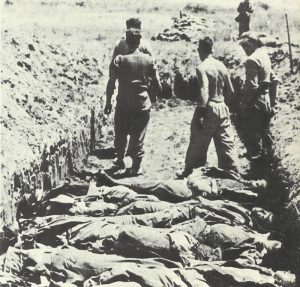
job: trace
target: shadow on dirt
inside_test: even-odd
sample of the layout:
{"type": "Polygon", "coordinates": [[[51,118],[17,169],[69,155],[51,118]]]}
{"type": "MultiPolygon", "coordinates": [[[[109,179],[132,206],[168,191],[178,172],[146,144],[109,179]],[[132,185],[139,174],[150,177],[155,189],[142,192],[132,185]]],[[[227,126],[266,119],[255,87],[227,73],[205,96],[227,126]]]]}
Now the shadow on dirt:
{"type": "Polygon", "coordinates": [[[94,151],[92,155],[93,155],[99,158],[100,159],[113,159],[115,156],[115,148],[111,147],[107,147],[109,148],[99,149],[94,151]]]}

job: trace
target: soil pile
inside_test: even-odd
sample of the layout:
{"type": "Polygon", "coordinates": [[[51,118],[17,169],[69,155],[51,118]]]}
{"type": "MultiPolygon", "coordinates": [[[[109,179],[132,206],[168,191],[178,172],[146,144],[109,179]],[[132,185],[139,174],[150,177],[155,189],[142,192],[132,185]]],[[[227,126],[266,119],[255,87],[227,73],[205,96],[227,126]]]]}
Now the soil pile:
{"type": "Polygon", "coordinates": [[[156,36],[152,37],[152,40],[157,40],[169,42],[173,42],[182,40],[189,42],[193,41],[193,42],[197,41],[197,37],[203,31],[211,30],[212,25],[216,21],[212,21],[207,18],[202,18],[200,19],[192,15],[188,15],[184,13],[180,12],[180,18],[174,18],[172,27],[170,29],[166,29],[161,33],[156,36]]]}

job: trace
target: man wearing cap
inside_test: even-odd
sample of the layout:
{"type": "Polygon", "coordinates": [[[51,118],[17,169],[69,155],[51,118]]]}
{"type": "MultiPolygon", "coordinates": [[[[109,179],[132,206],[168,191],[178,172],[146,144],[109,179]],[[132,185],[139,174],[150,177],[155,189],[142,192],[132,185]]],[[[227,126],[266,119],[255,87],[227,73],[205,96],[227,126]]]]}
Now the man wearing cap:
{"type": "MultiPolygon", "coordinates": [[[[130,37],[131,32],[132,33],[141,33],[141,22],[139,18],[131,18],[126,21],[126,25],[127,29],[126,32],[126,36],[121,38],[122,39],[118,40],[113,50],[112,58],[112,62],[110,63],[114,63],[113,62],[117,55],[124,55],[128,54],[132,50],[129,46],[128,40],[128,36],[130,37]]],[[[143,39],[141,37],[140,43],[138,49],[143,53],[148,54],[153,57],[152,49],[149,43],[143,39]]]]}
{"type": "Polygon", "coordinates": [[[116,164],[120,169],[124,167],[124,159],[127,143],[127,136],[130,136],[127,153],[132,159],[132,167],[129,174],[133,176],[138,175],[141,163],[144,153],[143,144],[150,116],[150,112],[151,102],[148,94],[150,83],[159,93],[160,89],[160,84],[157,78],[153,59],[149,54],[141,53],[140,46],[141,35],[139,29],[132,29],[126,36],[126,54],[116,56],[110,68],[110,79],[107,86],[106,93],[106,100],[105,113],[110,114],[112,106],[111,100],[115,87],[116,79],[119,83],[115,117],[115,147],[117,155],[116,164]]]}
{"type": "MultiPolygon", "coordinates": [[[[131,53],[132,49],[130,43],[132,34],[141,34],[141,22],[139,18],[131,18],[126,21],[126,25],[127,29],[126,32],[126,36],[121,38],[122,39],[118,40],[113,50],[111,61],[109,68],[109,77],[108,81],[107,86],[110,89],[113,85],[114,87],[115,83],[111,76],[112,70],[114,70],[114,62],[115,58],[119,55],[127,55],[131,53]]],[[[142,53],[147,54],[151,56],[153,56],[152,49],[149,43],[146,41],[141,37],[140,42],[138,48],[142,53]]]]}
{"type": "Polygon", "coordinates": [[[245,143],[249,156],[253,159],[261,158],[268,149],[270,144],[270,137],[268,131],[268,126],[270,117],[271,109],[269,90],[271,74],[271,61],[266,49],[263,45],[258,36],[250,32],[243,35],[240,44],[244,50],[248,57],[245,63],[245,69],[246,77],[244,87],[242,93],[242,112],[245,122],[245,143]]]}
{"type": "Polygon", "coordinates": [[[228,108],[223,100],[229,100],[229,98],[234,91],[232,85],[229,74],[225,66],[219,61],[212,57],[212,53],[213,41],[208,37],[200,40],[198,48],[199,55],[202,62],[196,70],[200,90],[197,104],[191,124],[191,132],[190,141],[186,155],[184,171],[180,174],[176,174],[180,179],[187,176],[192,173],[193,169],[202,166],[206,163],[208,147],[213,137],[218,158],[218,167],[225,170],[234,175],[236,170],[235,159],[234,138],[228,108]]]}
{"type": "MultiPolygon", "coordinates": [[[[126,26],[127,28],[126,33],[126,37],[123,37],[119,40],[117,42],[113,50],[112,59],[109,68],[109,78],[107,84],[107,90],[113,90],[115,87],[115,65],[114,61],[118,55],[127,55],[132,53],[132,47],[131,43],[132,39],[132,35],[137,35],[137,34],[141,35],[141,22],[139,18],[131,18],[126,21],[126,26]]],[[[144,40],[143,40],[141,36],[138,47],[138,50],[143,53],[152,56],[152,50],[150,44],[144,40]]],[[[124,168],[124,164],[123,159],[115,158],[114,164],[119,168],[124,168]]],[[[108,114],[111,112],[111,106],[108,100],[105,109],[105,113],[108,114]]],[[[115,133],[117,133],[118,127],[118,120],[115,124],[115,133]]],[[[118,145],[118,135],[115,139],[115,149],[118,145]]]]}

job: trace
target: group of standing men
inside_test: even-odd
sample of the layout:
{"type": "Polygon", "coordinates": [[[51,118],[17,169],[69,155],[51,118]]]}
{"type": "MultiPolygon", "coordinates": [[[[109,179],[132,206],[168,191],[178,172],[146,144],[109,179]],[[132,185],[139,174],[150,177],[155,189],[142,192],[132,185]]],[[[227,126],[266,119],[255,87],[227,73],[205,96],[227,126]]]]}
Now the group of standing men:
{"type": "MultiPolygon", "coordinates": [[[[114,162],[115,166],[121,169],[125,166],[124,159],[128,142],[127,155],[132,158],[132,166],[128,171],[128,175],[135,176],[139,174],[144,151],[144,140],[150,116],[151,103],[149,95],[150,86],[159,94],[161,89],[151,48],[141,37],[141,21],[137,18],[132,18],[126,21],[126,36],[117,43],[113,51],[113,55],[109,70],[109,79],[107,84],[105,113],[109,114],[112,109],[111,100],[114,92],[116,79],[118,82],[118,92],[115,116],[115,147],[117,157],[114,162]]],[[[218,167],[237,176],[237,169],[235,157],[234,138],[229,111],[225,101],[231,97],[234,92],[229,73],[224,64],[212,56],[213,50],[213,42],[211,38],[206,37],[198,41],[198,51],[201,62],[196,71],[199,87],[199,91],[195,110],[191,124],[191,134],[183,171],[176,175],[181,179],[192,173],[193,169],[203,166],[206,162],[208,146],[213,138],[218,158],[218,167]]],[[[244,115],[249,146],[247,151],[251,157],[259,157],[264,153],[266,133],[270,109],[269,87],[271,72],[271,62],[266,50],[258,38],[246,34],[242,35],[240,43],[248,57],[245,64],[246,72],[246,77],[242,95],[242,103],[241,107],[244,115]]]]}

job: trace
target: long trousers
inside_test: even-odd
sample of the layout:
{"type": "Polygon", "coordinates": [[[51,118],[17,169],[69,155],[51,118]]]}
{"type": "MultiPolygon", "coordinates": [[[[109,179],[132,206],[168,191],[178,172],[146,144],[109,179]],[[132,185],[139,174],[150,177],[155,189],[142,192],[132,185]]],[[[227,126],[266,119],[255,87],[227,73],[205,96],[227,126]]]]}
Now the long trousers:
{"type": "Polygon", "coordinates": [[[131,189],[138,193],[150,195],[153,195],[160,199],[160,200],[167,201],[174,203],[179,202],[190,199],[192,196],[192,192],[188,187],[185,182],[177,180],[166,180],[163,182],[159,182],[151,181],[147,182],[143,181],[134,181],[130,186],[131,189]]]}
{"type": "Polygon", "coordinates": [[[245,117],[244,121],[245,123],[244,128],[245,136],[245,144],[248,151],[249,155],[254,156],[259,156],[264,154],[264,152],[268,152],[272,144],[272,140],[269,132],[270,112],[267,110],[262,110],[253,105],[246,110],[244,115],[245,117]]]}
{"type": "Polygon", "coordinates": [[[127,144],[128,142],[127,155],[133,158],[142,158],[144,154],[144,141],[150,117],[150,110],[134,112],[121,108],[117,106],[115,113],[115,139],[114,143],[118,159],[119,158],[124,158],[126,151],[127,144]],[[129,143],[128,140],[128,135],[129,137],[129,143]]]}
{"type": "Polygon", "coordinates": [[[200,119],[195,111],[191,124],[191,132],[190,141],[187,152],[185,162],[185,169],[190,170],[205,165],[207,158],[207,151],[212,138],[214,142],[218,158],[218,167],[227,170],[236,170],[235,161],[236,153],[235,153],[233,132],[228,109],[225,103],[210,102],[208,106],[207,112],[203,120],[202,124],[199,124],[200,119]]]}

